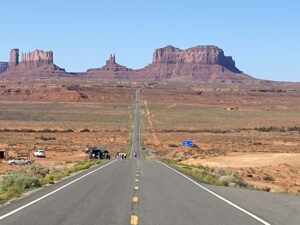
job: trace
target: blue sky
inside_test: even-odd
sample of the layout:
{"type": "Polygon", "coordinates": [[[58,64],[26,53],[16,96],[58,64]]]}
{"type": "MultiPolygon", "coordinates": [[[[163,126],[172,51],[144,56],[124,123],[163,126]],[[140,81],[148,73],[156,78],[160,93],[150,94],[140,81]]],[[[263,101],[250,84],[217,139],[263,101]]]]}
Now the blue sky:
{"type": "Polygon", "coordinates": [[[198,45],[212,44],[222,48],[226,55],[232,55],[238,68],[251,75],[260,78],[275,80],[300,81],[300,3],[296,0],[253,0],[249,1],[233,0],[217,0],[213,1],[191,0],[127,0],[104,1],[96,0],[75,1],[71,0],[29,0],[25,1],[2,1],[0,5],[0,19],[1,23],[0,36],[0,61],[8,61],[10,48],[19,48],[22,53],[36,49],[53,50],[55,64],[70,71],[84,71],[89,68],[103,66],[110,53],[115,53],[117,62],[132,68],[142,68],[151,62],[154,49],[168,45],[172,45],[183,49],[198,45]]]}

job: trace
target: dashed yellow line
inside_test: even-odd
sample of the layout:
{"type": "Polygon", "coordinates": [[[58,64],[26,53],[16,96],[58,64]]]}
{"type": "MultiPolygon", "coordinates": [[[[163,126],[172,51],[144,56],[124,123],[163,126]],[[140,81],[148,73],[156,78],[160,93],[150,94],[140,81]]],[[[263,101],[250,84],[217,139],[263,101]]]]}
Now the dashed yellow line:
{"type": "Polygon", "coordinates": [[[131,215],[131,225],[138,225],[138,216],[134,215],[131,215]]]}
{"type": "Polygon", "coordinates": [[[132,200],[135,204],[136,203],[138,202],[138,197],[134,196],[132,200]]]}
{"type": "Polygon", "coordinates": [[[140,188],[137,186],[135,186],[134,189],[137,190],[140,188]]]}

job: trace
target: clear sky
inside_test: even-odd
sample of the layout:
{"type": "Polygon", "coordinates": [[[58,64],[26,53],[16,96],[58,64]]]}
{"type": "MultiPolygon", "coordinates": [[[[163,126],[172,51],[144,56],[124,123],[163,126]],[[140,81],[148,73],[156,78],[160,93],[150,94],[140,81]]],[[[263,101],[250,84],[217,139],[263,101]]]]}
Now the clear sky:
{"type": "Polygon", "coordinates": [[[232,55],[239,69],[255,77],[274,80],[300,81],[300,0],[253,0],[249,1],[235,0],[147,0],[116,0],[112,1],[90,0],[79,1],[75,0],[22,0],[18,1],[0,1],[0,19],[1,23],[0,36],[0,61],[8,61],[10,48],[19,48],[22,53],[37,49],[54,50],[54,63],[68,71],[77,72],[104,65],[110,53],[115,53],[117,62],[132,68],[142,68],[151,62],[154,49],[170,45],[184,49],[198,45],[213,44],[225,50],[225,55],[232,55]]]}

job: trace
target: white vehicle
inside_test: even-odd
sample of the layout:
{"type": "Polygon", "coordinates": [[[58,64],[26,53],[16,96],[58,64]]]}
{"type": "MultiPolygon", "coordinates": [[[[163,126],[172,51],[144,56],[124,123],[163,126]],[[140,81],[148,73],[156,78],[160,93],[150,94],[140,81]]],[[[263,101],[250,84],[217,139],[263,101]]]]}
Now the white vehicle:
{"type": "Polygon", "coordinates": [[[34,150],[33,155],[35,157],[45,157],[46,155],[44,150],[40,149],[39,149],[35,151],[34,150]]]}
{"type": "Polygon", "coordinates": [[[33,161],[18,157],[8,160],[8,164],[13,165],[17,165],[32,164],[33,162],[33,161]]]}

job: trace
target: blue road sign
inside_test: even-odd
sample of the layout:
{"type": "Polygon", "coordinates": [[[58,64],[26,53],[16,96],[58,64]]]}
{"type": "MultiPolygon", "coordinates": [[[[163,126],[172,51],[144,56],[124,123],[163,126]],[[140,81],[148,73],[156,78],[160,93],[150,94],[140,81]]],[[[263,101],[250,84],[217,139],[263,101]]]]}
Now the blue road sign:
{"type": "Polygon", "coordinates": [[[183,140],[182,145],[185,146],[192,147],[193,145],[192,141],[190,140],[183,140]]]}

